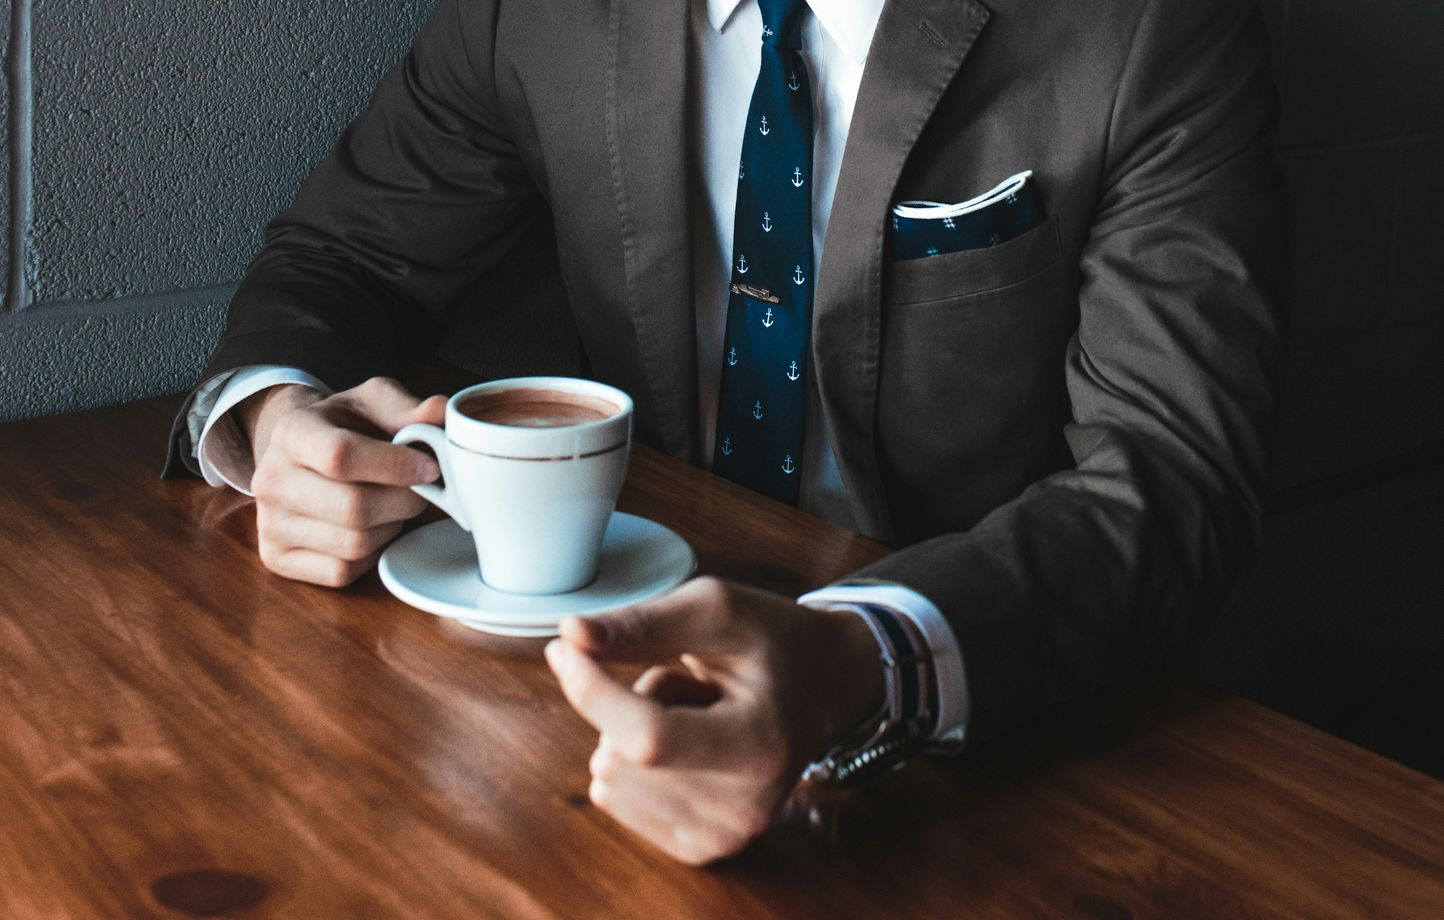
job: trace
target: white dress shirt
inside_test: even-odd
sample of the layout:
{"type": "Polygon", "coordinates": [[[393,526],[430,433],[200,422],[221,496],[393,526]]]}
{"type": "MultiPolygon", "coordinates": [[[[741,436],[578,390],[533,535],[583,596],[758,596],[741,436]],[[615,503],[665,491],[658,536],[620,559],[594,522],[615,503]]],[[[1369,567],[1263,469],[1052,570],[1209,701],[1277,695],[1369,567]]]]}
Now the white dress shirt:
{"type": "MultiPolygon", "coordinates": [[[[761,14],[755,0],[693,0],[691,35],[696,93],[691,105],[695,173],[703,181],[693,198],[705,206],[692,218],[701,457],[711,464],[731,271],[734,210],[745,121],[760,63],[761,14]]],[[[802,53],[814,91],[813,229],[816,276],[853,109],[872,37],[885,0],[807,0],[813,16],[803,15],[802,53]]],[[[249,395],[280,383],[298,383],[329,392],[318,380],[295,368],[257,365],[214,378],[199,389],[187,420],[202,474],[211,486],[228,485],[248,494],[252,467],[250,449],[228,411],[249,395]]],[[[910,617],[928,641],[938,675],[939,705],[936,738],[945,743],[961,742],[968,719],[969,703],[963,660],[952,631],[936,607],[923,596],[900,585],[831,586],[804,596],[799,601],[816,607],[845,607],[850,603],[877,603],[910,617]]],[[[855,528],[818,401],[815,381],[810,377],[800,506],[851,531],[855,528]]]]}

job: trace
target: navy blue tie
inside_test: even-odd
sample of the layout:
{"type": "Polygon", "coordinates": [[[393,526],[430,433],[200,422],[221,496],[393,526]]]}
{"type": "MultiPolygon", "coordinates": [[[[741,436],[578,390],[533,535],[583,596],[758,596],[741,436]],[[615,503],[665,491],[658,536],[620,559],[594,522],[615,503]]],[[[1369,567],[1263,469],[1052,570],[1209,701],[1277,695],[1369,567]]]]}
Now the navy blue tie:
{"type": "Polygon", "coordinates": [[[739,166],[732,269],[713,465],[716,473],[783,502],[797,505],[802,463],[807,364],[813,297],[811,203],[812,176],[812,100],[807,73],[799,51],[803,0],[759,0],[763,23],[760,69],[750,106],[739,166]]]}

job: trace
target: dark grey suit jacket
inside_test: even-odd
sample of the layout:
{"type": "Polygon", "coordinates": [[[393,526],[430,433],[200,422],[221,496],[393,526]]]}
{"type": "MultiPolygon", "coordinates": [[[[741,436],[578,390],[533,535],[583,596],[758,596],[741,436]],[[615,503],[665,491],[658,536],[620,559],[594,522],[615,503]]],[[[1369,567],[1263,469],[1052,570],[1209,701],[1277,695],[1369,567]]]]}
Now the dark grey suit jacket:
{"type": "MultiPolygon", "coordinates": [[[[861,531],[899,548],[858,575],[905,583],[934,600],[952,624],[966,659],[976,735],[1108,682],[1189,641],[1234,592],[1254,553],[1281,350],[1282,202],[1270,149],[1276,109],[1262,28],[1252,0],[987,0],[887,0],[866,65],[835,197],[816,293],[812,361],[843,478],[861,531]],[[993,248],[889,265],[883,254],[890,203],[898,199],[961,200],[1031,167],[1051,218],[1027,235],[993,248]]],[[[447,305],[502,259],[539,214],[554,220],[559,270],[593,374],[635,396],[639,437],[687,460],[698,460],[686,103],[690,78],[686,0],[442,0],[410,51],[274,223],[232,304],[229,324],[205,374],[254,363],[295,364],[340,389],[376,373],[396,373],[433,343],[447,305]]],[[[480,296],[462,309],[516,310],[480,296]]],[[[183,436],[174,440],[172,464],[189,458],[183,436]]]]}

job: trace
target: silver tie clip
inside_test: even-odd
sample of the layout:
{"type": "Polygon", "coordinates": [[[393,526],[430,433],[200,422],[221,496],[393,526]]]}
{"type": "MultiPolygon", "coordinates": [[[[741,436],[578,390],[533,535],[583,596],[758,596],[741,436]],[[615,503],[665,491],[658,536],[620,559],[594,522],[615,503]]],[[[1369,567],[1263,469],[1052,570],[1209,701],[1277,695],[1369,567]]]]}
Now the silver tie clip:
{"type": "Polygon", "coordinates": [[[780,304],[780,297],[774,294],[770,290],[750,285],[733,282],[729,285],[731,293],[743,295],[759,301],[775,304],[780,304]]]}

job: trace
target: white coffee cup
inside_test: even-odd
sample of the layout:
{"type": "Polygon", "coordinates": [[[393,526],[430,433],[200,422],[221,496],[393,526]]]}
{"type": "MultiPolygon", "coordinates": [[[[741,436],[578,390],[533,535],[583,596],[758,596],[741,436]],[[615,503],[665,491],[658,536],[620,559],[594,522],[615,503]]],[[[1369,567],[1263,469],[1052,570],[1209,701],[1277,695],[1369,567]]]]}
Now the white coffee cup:
{"type": "Polygon", "coordinates": [[[444,483],[413,486],[413,490],[442,509],[474,537],[483,582],[500,591],[533,595],[566,593],[583,587],[595,579],[605,531],[624,481],[630,453],[633,401],[624,391],[593,381],[561,377],[524,377],[493,381],[458,391],[447,403],[444,429],[428,424],[410,424],[392,438],[397,444],[424,443],[436,453],[444,483]],[[518,406],[544,392],[560,394],[608,415],[588,421],[541,426],[525,421],[484,421],[461,410],[463,402],[474,411],[491,397],[492,415],[505,415],[503,395],[514,392],[518,406]]]}

